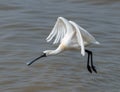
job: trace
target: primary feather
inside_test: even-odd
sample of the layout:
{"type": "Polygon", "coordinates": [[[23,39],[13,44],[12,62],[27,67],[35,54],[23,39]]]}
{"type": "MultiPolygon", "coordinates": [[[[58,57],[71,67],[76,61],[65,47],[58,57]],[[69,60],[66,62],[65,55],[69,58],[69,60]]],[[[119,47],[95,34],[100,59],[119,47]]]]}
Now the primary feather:
{"type": "Polygon", "coordinates": [[[79,28],[75,22],[71,21],[69,21],[73,27],[75,32],[76,32],[77,40],[78,43],[81,48],[81,53],[84,57],[85,53],[84,44],[82,35],[81,34],[81,30],[80,32],[79,28]]]}
{"type": "Polygon", "coordinates": [[[67,24],[68,25],[67,21],[68,22],[67,20],[61,17],[60,16],[57,20],[57,21],[51,32],[47,38],[46,37],[47,42],[51,41],[55,36],[55,39],[53,43],[54,44],[55,44],[62,40],[62,39],[66,33],[66,31],[68,28],[67,24]]]}
{"type": "Polygon", "coordinates": [[[79,28],[83,37],[84,41],[88,43],[90,43],[99,44],[98,40],[97,42],[96,40],[89,32],[77,24],[76,24],[79,28]]]}

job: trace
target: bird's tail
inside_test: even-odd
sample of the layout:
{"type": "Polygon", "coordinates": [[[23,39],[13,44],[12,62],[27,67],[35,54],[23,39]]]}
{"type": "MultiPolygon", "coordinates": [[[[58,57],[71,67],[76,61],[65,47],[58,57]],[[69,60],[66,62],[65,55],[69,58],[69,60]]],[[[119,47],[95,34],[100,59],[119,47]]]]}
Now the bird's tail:
{"type": "Polygon", "coordinates": [[[92,43],[99,45],[100,43],[98,41],[96,41],[92,43]]]}

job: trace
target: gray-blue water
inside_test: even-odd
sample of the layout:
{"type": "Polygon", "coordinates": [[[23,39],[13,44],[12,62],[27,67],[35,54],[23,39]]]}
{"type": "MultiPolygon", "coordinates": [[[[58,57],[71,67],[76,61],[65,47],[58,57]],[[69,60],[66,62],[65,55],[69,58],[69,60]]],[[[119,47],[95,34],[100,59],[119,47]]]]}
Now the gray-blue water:
{"type": "Polygon", "coordinates": [[[0,92],[120,92],[120,48],[120,0],[98,0],[100,1],[94,0],[0,0],[0,92]],[[45,58],[39,60],[29,67],[26,64],[27,62],[32,60],[41,54],[42,51],[48,49],[55,49],[57,46],[52,45],[51,43],[47,43],[45,40],[51,31],[56,21],[58,16],[62,16],[70,20],[74,21],[90,32],[101,44],[99,46],[93,45],[87,48],[93,51],[94,55],[94,63],[96,66],[98,72],[96,75],[95,73],[91,74],[87,71],[86,65],[87,61],[87,56],[83,57],[81,56],[80,52],[70,51],[65,52],[58,55],[45,58]]]}

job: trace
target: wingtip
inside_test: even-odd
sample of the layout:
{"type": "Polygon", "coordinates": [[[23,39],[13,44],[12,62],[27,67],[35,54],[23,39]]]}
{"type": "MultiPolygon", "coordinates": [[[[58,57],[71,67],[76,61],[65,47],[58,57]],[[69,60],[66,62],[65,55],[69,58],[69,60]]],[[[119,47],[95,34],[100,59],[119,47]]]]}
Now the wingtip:
{"type": "Polygon", "coordinates": [[[81,54],[84,56],[85,56],[85,53],[81,54]]]}
{"type": "Polygon", "coordinates": [[[85,56],[85,51],[81,51],[82,56],[85,56]]]}
{"type": "Polygon", "coordinates": [[[66,18],[60,16],[60,17],[57,18],[63,20],[66,19],[66,18]]]}
{"type": "Polygon", "coordinates": [[[58,18],[64,18],[60,16],[59,16],[58,18]]]}
{"type": "Polygon", "coordinates": [[[48,39],[46,39],[46,42],[50,42],[50,40],[48,39]]]}
{"type": "Polygon", "coordinates": [[[97,41],[94,43],[99,45],[100,43],[97,41]]]}

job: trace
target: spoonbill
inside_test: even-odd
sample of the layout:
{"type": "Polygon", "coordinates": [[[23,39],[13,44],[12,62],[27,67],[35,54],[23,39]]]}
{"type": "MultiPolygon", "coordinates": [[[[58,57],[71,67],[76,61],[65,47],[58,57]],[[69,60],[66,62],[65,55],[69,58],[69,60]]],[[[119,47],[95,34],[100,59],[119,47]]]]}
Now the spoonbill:
{"type": "Polygon", "coordinates": [[[94,72],[97,73],[97,71],[94,65],[93,64],[93,56],[92,51],[85,49],[85,46],[88,46],[90,44],[99,44],[98,40],[97,42],[96,40],[90,33],[80,26],[74,22],[72,21],[70,21],[63,17],[58,17],[57,21],[48,37],[46,38],[47,42],[49,42],[53,39],[55,39],[53,43],[54,44],[60,43],[58,47],[56,48],[58,49],[52,50],[46,50],[42,52],[43,54],[32,61],[27,63],[28,67],[30,65],[37,60],[43,57],[46,57],[51,55],[55,55],[64,51],[69,50],[80,50],[83,57],[84,55],[85,57],[85,51],[88,55],[87,64],[87,68],[90,73],[94,72]]]}

